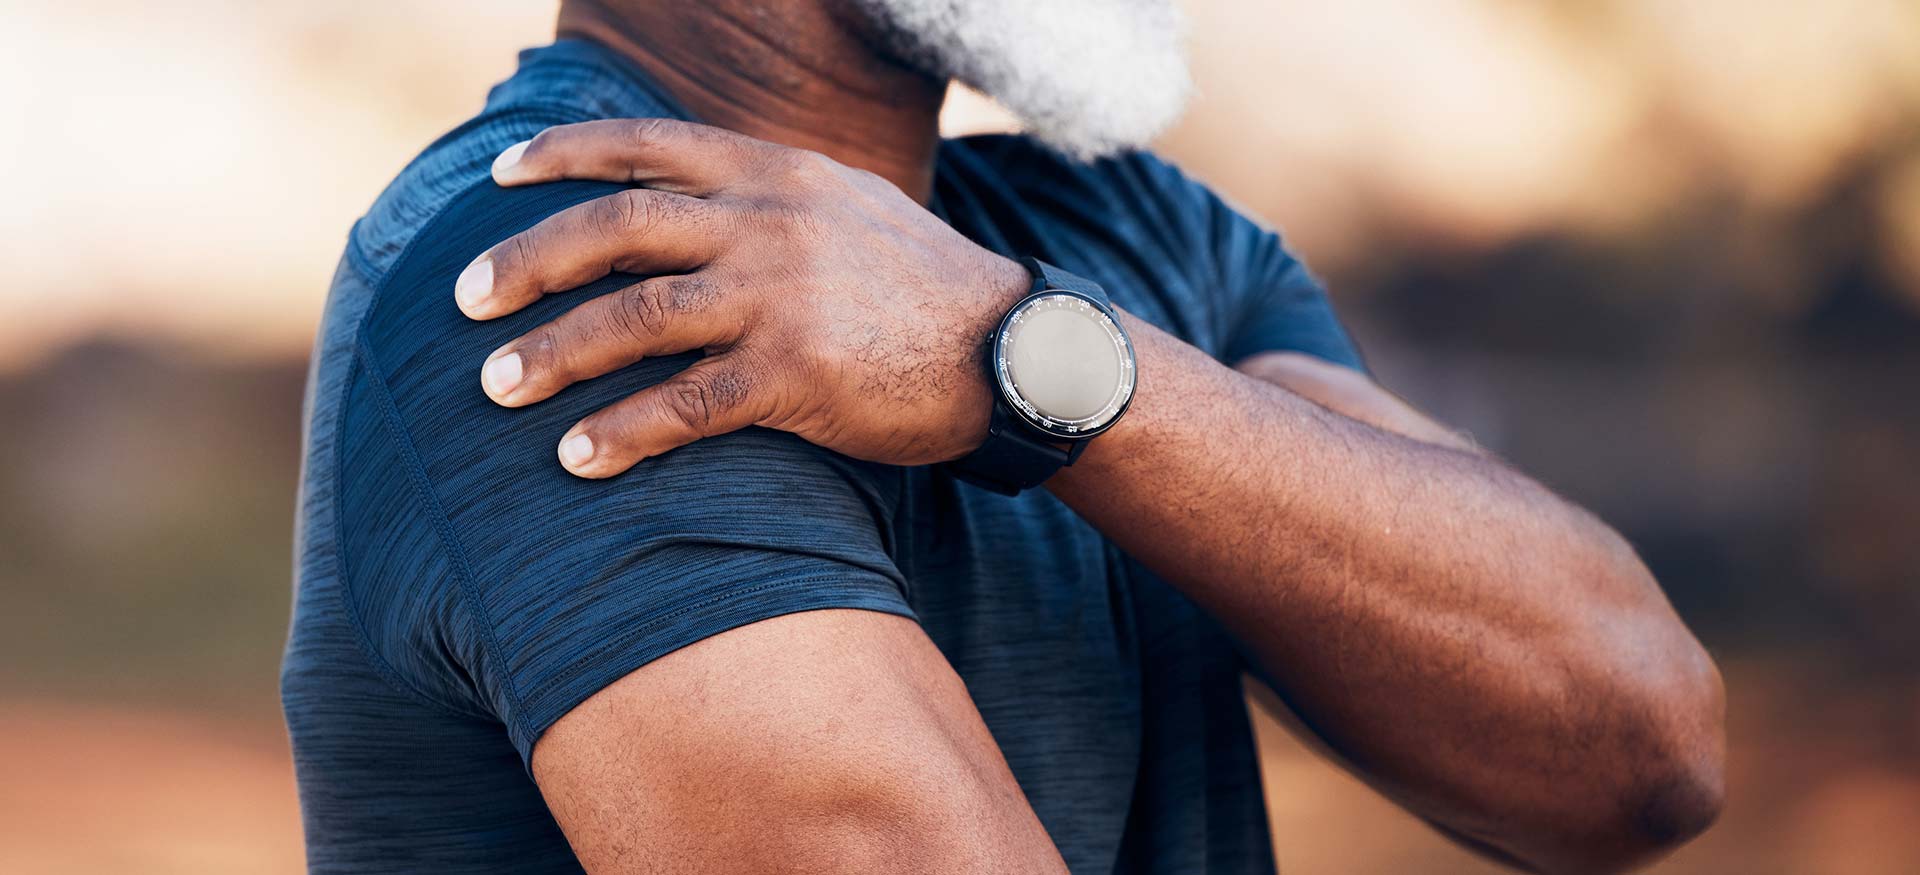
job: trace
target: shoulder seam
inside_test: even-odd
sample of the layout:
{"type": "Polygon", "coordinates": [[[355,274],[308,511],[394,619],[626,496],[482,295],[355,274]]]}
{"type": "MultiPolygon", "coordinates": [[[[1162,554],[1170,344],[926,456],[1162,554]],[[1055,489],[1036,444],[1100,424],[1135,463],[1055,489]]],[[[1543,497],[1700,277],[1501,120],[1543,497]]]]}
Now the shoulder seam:
{"type": "MultiPolygon", "coordinates": [[[[450,563],[461,598],[479,628],[483,648],[488,658],[494,662],[511,713],[498,716],[511,727],[523,713],[522,702],[511,672],[503,658],[495,631],[484,609],[468,563],[465,548],[437,497],[400,410],[394,401],[384,371],[366,339],[363,322],[362,330],[355,332],[356,358],[364,360],[369,372],[369,385],[373,387],[383,414],[383,421],[406,467],[416,495],[433,524],[450,563]]],[[[484,689],[475,690],[484,697],[484,689]]]]}
{"type": "MultiPolygon", "coordinates": [[[[341,403],[342,415],[336,416],[334,444],[334,464],[331,473],[335,498],[332,504],[335,534],[331,544],[339,581],[337,593],[362,656],[389,687],[422,705],[442,712],[459,716],[471,716],[450,705],[433,697],[401,675],[374,645],[361,613],[352,598],[352,570],[343,541],[341,490],[345,480],[341,473],[345,454],[340,451],[345,431],[344,403],[341,403]]],[[[342,401],[351,394],[351,388],[360,366],[360,354],[357,347],[349,353],[348,372],[341,388],[342,401]]]]}
{"type": "MultiPolygon", "coordinates": [[[[511,671],[503,658],[494,626],[483,606],[471,572],[465,548],[439,500],[421,460],[411,432],[393,398],[385,370],[366,334],[385,296],[387,284],[417,254],[419,245],[451,214],[443,209],[422,225],[383,274],[371,286],[371,295],[366,309],[354,332],[354,361],[364,363],[383,415],[383,422],[406,467],[417,497],[433,524],[454,574],[460,599],[478,627],[485,656],[494,663],[511,714],[495,715],[511,728],[525,711],[511,671]]],[[[492,185],[490,177],[462,190],[447,201],[451,204],[476,187],[492,185]]],[[[485,690],[475,678],[475,693],[485,698],[485,690]]]]}

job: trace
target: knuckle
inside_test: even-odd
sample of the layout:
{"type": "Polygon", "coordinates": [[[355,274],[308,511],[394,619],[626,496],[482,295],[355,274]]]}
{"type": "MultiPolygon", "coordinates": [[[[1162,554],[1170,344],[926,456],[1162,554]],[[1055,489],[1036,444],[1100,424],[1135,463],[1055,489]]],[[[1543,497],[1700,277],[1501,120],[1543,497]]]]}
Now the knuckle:
{"type": "Polygon", "coordinates": [[[658,218],[657,202],[642,189],[628,189],[603,198],[597,202],[601,206],[590,213],[598,233],[608,238],[628,240],[642,238],[658,218]]]}
{"type": "Polygon", "coordinates": [[[702,379],[689,377],[676,382],[668,396],[670,412],[685,425],[697,431],[702,431],[711,426],[717,415],[716,398],[708,382],[702,379]]]}
{"type": "Polygon", "coordinates": [[[610,318],[616,331],[634,338],[647,338],[659,335],[665,328],[674,297],[666,282],[650,281],[631,286],[615,298],[617,305],[611,309],[610,318]]]}
{"type": "Polygon", "coordinates": [[[501,281],[503,275],[529,270],[539,263],[538,232],[530,231],[512,236],[496,252],[494,258],[497,284],[501,281]]]}
{"type": "Polygon", "coordinates": [[[831,158],[820,152],[808,150],[801,150],[800,167],[803,173],[817,177],[828,177],[836,175],[841,165],[831,158]]]}
{"type": "Polygon", "coordinates": [[[774,159],[778,174],[791,181],[810,183],[829,178],[834,172],[836,162],[819,152],[803,149],[790,148],[778,151],[774,159]]]}
{"type": "Polygon", "coordinates": [[[631,119],[625,126],[624,133],[630,147],[643,150],[656,146],[662,138],[666,136],[668,131],[668,120],[656,117],[631,119]]]}
{"type": "Polygon", "coordinates": [[[710,430],[736,408],[743,404],[751,390],[751,380],[743,370],[731,368],[711,372],[687,375],[677,381],[669,396],[670,408],[679,420],[692,429],[704,433],[710,430]]]}
{"type": "Polygon", "coordinates": [[[593,348],[601,342],[602,334],[597,326],[587,321],[581,309],[575,309],[554,322],[537,330],[526,338],[523,347],[527,352],[528,374],[538,373],[554,379],[570,382],[589,373],[593,348]]]}

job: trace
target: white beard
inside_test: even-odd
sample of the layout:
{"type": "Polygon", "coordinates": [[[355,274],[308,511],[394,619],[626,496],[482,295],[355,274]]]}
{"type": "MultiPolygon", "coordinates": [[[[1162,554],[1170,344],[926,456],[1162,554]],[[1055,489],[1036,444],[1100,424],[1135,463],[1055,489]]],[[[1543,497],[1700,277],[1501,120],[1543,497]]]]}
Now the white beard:
{"type": "Polygon", "coordinates": [[[1143,146],[1180,116],[1191,87],[1185,50],[1185,20],[1172,0],[854,0],[882,31],[891,51],[933,77],[958,80],[990,96],[1021,120],[1028,134],[1059,151],[1083,161],[1143,146]]]}

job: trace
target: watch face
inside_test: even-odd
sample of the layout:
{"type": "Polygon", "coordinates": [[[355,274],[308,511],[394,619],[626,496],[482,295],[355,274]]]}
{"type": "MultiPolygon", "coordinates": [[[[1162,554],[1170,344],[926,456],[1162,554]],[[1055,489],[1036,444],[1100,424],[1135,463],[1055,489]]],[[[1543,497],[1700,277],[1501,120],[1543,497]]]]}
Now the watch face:
{"type": "Polygon", "coordinates": [[[1127,407],[1135,386],[1135,359],[1127,334],[1101,306],[1078,293],[1050,289],[1024,299],[1004,319],[995,344],[995,374],[1004,395],[1026,421],[1049,434],[1066,439],[1090,438],[1112,424],[1127,407]]]}

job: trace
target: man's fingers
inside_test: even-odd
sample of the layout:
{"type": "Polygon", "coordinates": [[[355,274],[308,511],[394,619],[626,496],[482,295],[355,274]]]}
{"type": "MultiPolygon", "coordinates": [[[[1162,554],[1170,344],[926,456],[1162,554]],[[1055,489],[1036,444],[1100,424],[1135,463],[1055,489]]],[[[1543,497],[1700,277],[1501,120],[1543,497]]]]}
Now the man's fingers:
{"type": "Polygon", "coordinates": [[[703,359],[671,378],[631,396],[580,421],[560,442],[557,453],[563,466],[572,473],[589,479],[618,475],[640,461],[703,438],[729,432],[755,424],[764,416],[762,409],[769,387],[759,385],[758,371],[751,370],[735,354],[720,354],[703,359]]]}
{"type": "Polygon", "coordinates": [[[744,321],[722,298],[720,285],[706,272],[652,278],[583,303],[549,323],[500,347],[482,367],[482,387],[495,402],[514,408],[543,400],[576,382],[601,376],[652,355],[665,355],[731,343],[739,338],[744,321]]]}
{"type": "Polygon", "coordinates": [[[657,189],[705,197],[748,173],[754,153],[768,148],[767,144],[724,129],[671,119],[647,118],[591,121],[548,128],[533,139],[508,148],[497,157],[491,171],[496,182],[504,187],[570,179],[587,179],[634,183],[657,189]]]}
{"type": "Polygon", "coordinates": [[[471,319],[492,319],[517,311],[543,295],[573,289],[616,271],[639,273],[678,273],[702,266],[719,252],[725,240],[723,210],[714,203],[678,194],[641,189],[630,189],[567,208],[489,249],[466,268],[455,282],[455,297],[460,309],[471,319]]]}

